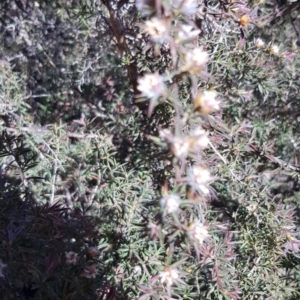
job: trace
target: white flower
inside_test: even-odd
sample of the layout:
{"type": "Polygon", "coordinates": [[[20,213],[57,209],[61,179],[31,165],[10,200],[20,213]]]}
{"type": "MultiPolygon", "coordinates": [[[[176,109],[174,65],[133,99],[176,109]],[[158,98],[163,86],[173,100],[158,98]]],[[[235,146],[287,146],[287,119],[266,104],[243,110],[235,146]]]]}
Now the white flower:
{"type": "Polygon", "coordinates": [[[145,22],[144,31],[146,33],[150,35],[153,41],[157,42],[162,43],[165,41],[168,35],[168,25],[167,21],[158,19],[159,18],[152,18],[152,19],[145,22]]]}
{"type": "Polygon", "coordinates": [[[168,214],[172,213],[177,211],[180,206],[180,198],[179,196],[174,194],[170,194],[161,199],[160,202],[161,206],[166,210],[168,214]]]}
{"type": "Polygon", "coordinates": [[[161,279],[160,278],[161,283],[165,283],[170,286],[177,280],[179,279],[179,275],[177,271],[178,270],[172,269],[172,268],[168,266],[167,268],[166,266],[163,272],[160,272],[159,276],[161,279]]]}
{"type": "Polygon", "coordinates": [[[140,275],[142,273],[142,269],[141,266],[138,265],[134,267],[133,272],[132,270],[133,275],[140,275]]]}
{"type": "Polygon", "coordinates": [[[148,74],[143,77],[138,79],[138,90],[145,96],[149,98],[154,98],[156,99],[164,93],[166,88],[163,77],[161,76],[157,73],[153,74],[148,74]]]}
{"type": "Polygon", "coordinates": [[[262,48],[265,44],[265,43],[262,39],[258,38],[255,43],[255,46],[258,48],[262,48]]]}
{"type": "Polygon", "coordinates": [[[207,52],[202,49],[201,47],[197,47],[192,50],[185,53],[184,58],[185,64],[182,69],[182,71],[187,72],[188,72],[195,75],[202,71],[208,61],[209,56],[207,52]]]}
{"type": "Polygon", "coordinates": [[[218,100],[216,100],[217,94],[215,91],[205,91],[201,94],[198,94],[194,100],[194,108],[197,112],[198,111],[203,114],[209,114],[214,111],[218,110],[220,108],[220,104],[218,100]]]}
{"type": "Polygon", "coordinates": [[[151,0],[136,0],[135,6],[136,5],[138,11],[142,12],[142,14],[146,16],[152,14],[154,10],[154,8],[153,1],[151,0]]]}
{"type": "Polygon", "coordinates": [[[170,130],[171,129],[166,128],[159,131],[159,136],[162,141],[166,141],[170,139],[171,137],[172,139],[172,134],[170,130]]]}
{"type": "Polygon", "coordinates": [[[66,257],[66,263],[70,265],[76,265],[79,259],[78,254],[72,251],[68,252],[65,253],[66,257]]]}
{"type": "Polygon", "coordinates": [[[189,225],[188,232],[189,236],[193,239],[197,241],[200,245],[202,245],[204,240],[209,236],[207,228],[207,226],[204,226],[201,222],[197,221],[198,222],[193,222],[189,225]]]}
{"type": "Polygon", "coordinates": [[[98,272],[97,265],[93,264],[95,265],[92,265],[86,266],[81,274],[82,277],[90,278],[94,278],[96,277],[98,272]]]}
{"type": "Polygon", "coordinates": [[[250,212],[252,212],[256,210],[257,208],[257,204],[255,203],[253,203],[249,205],[245,208],[250,212]]]}
{"type": "Polygon", "coordinates": [[[200,165],[196,165],[198,166],[194,166],[192,170],[192,174],[194,178],[195,182],[196,182],[199,184],[206,184],[210,182],[212,178],[211,179],[210,173],[208,169],[200,165]]]}
{"type": "Polygon", "coordinates": [[[270,53],[274,55],[280,54],[279,53],[279,47],[276,45],[272,45],[270,49],[270,53]]]}
{"type": "Polygon", "coordinates": [[[208,136],[206,132],[200,126],[190,133],[190,149],[194,151],[197,151],[199,148],[202,149],[206,148],[208,146],[209,142],[208,136]]]}
{"type": "Polygon", "coordinates": [[[207,187],[207,185],[212,179],[210,175],[210,173],[208,169],[200,165],[196,166],[194,166],[191,170],[189,176],[189,183],[190,185],[195,187],[198,191],[202,192],[204,195],[208,195],[209,194],[209,190],[207,187]]]}
{"type": "Polygon", "coordinates": [[[198,184],[197,186],[198,190],[202,192],[204,195],[208,195],[209,194],[209,190],[206,185],[202,184],[198,184]]]}
{"type": "Polygon", "coordinates": [[[197,11],[197,0],[173,0],[172,3],[173,8],[177,9],[181,13],[187,15],[194,15],[197,11]]]}
{"type": "Polygon", "coordinates": [[[0,260],[0,277],[4,277],[3,270],[7,265],[2,262],[2,260],[0,260]]]}
{"type": "Polygon", "coordinates": [[[198,30],[194,30],[194,27],[186,24],[181,26],[181,30],[179,31],[177,40],[175,41],[178,43],[188,40],[196,38],[200,33],[202,31],[198,30]]]}
{"type": "Polygon", "coordinates": [[[172,139],[171,150],[172,154],[176,156],[178,158],[182,158],[187,156],[189,152],[190,144],[189,140],[187,138],[183,138],[175,137],[172,139]]]}

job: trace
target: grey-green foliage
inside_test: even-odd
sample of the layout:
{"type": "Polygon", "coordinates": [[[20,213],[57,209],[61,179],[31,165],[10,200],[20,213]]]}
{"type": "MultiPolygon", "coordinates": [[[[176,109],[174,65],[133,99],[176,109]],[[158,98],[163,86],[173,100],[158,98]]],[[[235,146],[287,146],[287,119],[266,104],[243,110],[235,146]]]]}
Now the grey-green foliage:
{"type": "MultiPolygon", "coordinates": [[[[5,1],[1,4],[2,46],[0,68],[0,96],[2,145],[1,160],[0,230],[1,236],[0,258],[6,265],[0,288],[7,299],[16,299],[32,288],[37,288],[36,299],[150,299],[167,298],[167,292],[158,283],[158,272],[175,261],[186,284],[172,287],[174,299],[299,299],[299,252],[288,247],[298,247],[299,217],[298,150],[299,50],[292,41],[296,36],[289,22],[287,26],[288,42],[279,34],[284,26],[249,25],[245,32],[245,45],[239,49],[240,29],[230,18],[218,19],[206,14],[202,20],[203,32],[198,42],[212,54],[208,70],[212,75],[200,79],[199,88],[217,88],[225,105],[222,115],[207,117],[202,124],[210,133],[210,137],[218,152],[209,149],[205,153],[216,179],[212,185],[215,193],[207,204],[207,216],[211,238],[199,251],[189,242],[185,229],[191,216],[197,215],[198,210],[184,204],[178,221],[162,214],[158,205],[161,187],[168,181],[171,190],[185,199],[186,190],[173,187],[172,155],[167,151],[152,144],[149,135],[158,136],[158,129],[171,126],[174,110],[167,102],[159,105],[150,119],[132,104],[134,96],[128,84],[126,65],[136,58],[139,72],[164,72],[170,67],[171,57],[163,46],[160,56],[155,56],[152,48],[144,52],[139,48],[146,44],[143,36],[131,44],[132,57],[122,57],[115,42],[105,7],[99,2],[100,12],[88,1],[47,1],[34,8],[28,7],[26,13],[16,5],[17,1],[5,1]],[[291,52],[297,55],[292,59],[271,55],[268,46],[262,50],[255,47],[255,39],[260,36],[267,42],[280,43],[281,53],[291,52]],[[99,272],[95,280],[80,276],[86,265],[98,264],[99,272]],[[81,259],[76,266],[66,265],[65,251],[76,251],[81,259]],[[89,246],[97,246],[101,254],[87,260],[89,246]],[[10,140],[12,153],[6,148],[10,140]]],[[[179,84],[179,96],[183,108],[192,115],[189,78],[184,78],[179,84]]],[[[137,32],[136,20],[143,21],[132,8],[122,18],[137,32]]],[[[207,6],[212,14],[225,9],[220,1],[210,1],[207,6]]],[[[259,6],[261,16],[267,15],[275,4],[271,1],[259,6]]]]}
{"type": "Polygon", "coordinates": [[[7,62],[4,60],[0,62],[0,98],[0,110],[2,115],[11,115],[14,113],[24,113],[28,107],[28,106],[24,100],[25,96],[22,90],[22,84],[20,84],[20,79],[18,75],[13,73],[7,62]]]}
{"type": "MultiPolygon", "coordinates": [[[[3,242],[0,251],[0,258],[6,263],[4,286],[12,286],[4,295],[8,299],[14,299],[31,289],[37,289],[36,299],[67,297],[72,299],[93,298],[104,293],[107,288],[119,292],[120,288],[128,289],[128,296],[137,294],[137,289],[133,287],[131,275],[140,262],[140,258],[149,247],[145,232],[139,226],[146,221],[147,211],[145,205],[152,200],[155,192],[149,171],[142,168],[130,169],[128,165],[117,161],[116,148],[112,142],[114,130],[107,121],[107,127],[92,132],[86,128],[90,125],[83,126],[72,132],[62,123],[54,124],[42,127],[28,121],[29,110],[15,111],[17,105],[4,112],[14,117],[15,127],[10,127],[3,123],[1,129],[2,134],[1,143],[1,234],[3,242]],[[100,267],[97,280],[88,280],[81,276],[82,271],[91,261],[86,261],[85,254],[89,246],[97,246],[102,252],[92,261],[100,267]],[[65,251],[76,251],[81,258],[76,266],[70,268],[65,262],[65,251]],[[12,274],[20,268],[19,276],[12,280],[12,274]],[[27,252],[25,262],[22,258],[23,252],[27,252]],[[20,232],[15,236],[9,231],[20,232]],[[125,282],[121,280],[124,276],[128,278],[125,282]],[[34,244],[35,239],[40,240],[34,244]],[[110,128],[111,134],[107,135],[110,128]],[[12,246],[14,251],[9,251],[12,246]]],[[[16,80],[16,76],[7,66],[1,70],[9,79],[3,83],[4,92],[8,94],[6,83],[13,82],[16,87],[16,101],[19,106],[24,99],[22,83],[16,80]]],[[[118,129],[122,130],[122,122],[114,122],[118,129]]],[[[107,120],[116,121],[108,112],[107,120]]],[[[127,120],[127,131],[131,128],[127,120]]]]}

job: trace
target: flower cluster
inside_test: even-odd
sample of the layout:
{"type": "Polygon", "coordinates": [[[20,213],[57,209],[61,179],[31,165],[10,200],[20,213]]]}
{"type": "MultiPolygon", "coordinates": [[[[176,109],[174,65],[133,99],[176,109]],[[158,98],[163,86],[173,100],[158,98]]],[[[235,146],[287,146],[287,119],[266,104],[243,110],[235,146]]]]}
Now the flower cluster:
{"type": "Polygon", "coordinates": [[[178,195],[174,194],[169,194],[161,199],[160,202],[161,206],[168,214],[176,212],[179,209],[180,205],[180,198],[178,195]]]}
{"type": "Polygon", "coordinates": [[[274,55],[278,55],[279,53],[279,47],[276,45],[272,45],[270,48],[270,53],[274,55]]]}
{"type": "Polygon", "coordinates": [[[164,271],[160,272],[159,276],[160,278],[161,283],[165,283],[170,286],[179,279],[179,274],[177,270],[172,268],[169,266],[168,266],[164,268],[164,271]]]}
{"type": "Polygon", "coordinates": [[[168,143],[171,152],[175,157],[180,158],[185,158],[191,153],[196,153],[200,150],[204,149],[208,146],[209,142],[208,136],[207,132],[202,129],[201,127],[197,127],[197,128],[191,131],[190,135],[181,137],[173,136],[169,129],[164,129],[160,131],[160,136],[161,140],[168,143]]]}
{"type": "MultiPolygon", "coordinates": [[[[209,53],[195,41],[201,32],[189,19],[198,12],[198,0],[172,0],[167,4],[163,5],[163,13],[156,14],[142,26],[143,30],[154,44],[155,52],[163,42],[167,44],[174,65],[167,71],[167,76],[161,75],[157,72],[153,74],[148,74],[138,79],[137,89],[150,100],[149,109],[152,112],[158,98],[163,96],[166,103],[174,108],[175,116],[172,130],[168,128],[159,131],[159,137],[150,137],[159,144],[167,147],[173,157],[172,162],[174,167],[175,178],[170,179],[170,183],[175,187],[172,192],[168,193],[167,188],[163,189],[160,205],[165,218],[176,224],[174,229],[170,223],[164,229],[162,223],[158,226],[154,224],[148,225],[151,237],[159,238],[163,235],[167,234],[169,230],[175,234],[178,228],[186,228],[181,222],[190,213],[185,211],[185,205],[193,205],[197,202],[181,200],[181,192],[190,189],[192,194],[206,201],[206,196],[210,194],[209,184],[212,180],[209,170],[204,164],[205,153],[202,152],[210,145],[209,134],[203,129],[205,122],[203,117],[220,109],[220,103],[217,99],[217,92],[213,90],[205,90],[198,93],[197,75],[203,76],[209,59],[209,53]],[[192,104],[188,113],[182,110],[182,103],[178,92],[179,82],[184,82],[189,76],[191,85],[192,104]],[[165,84],[171,82],[170,88],[165,84]],[[180,191],[177,195],[175,191],[180,191]]],[[[196,248],[209,238],[208,227],[199,221],[195,221],[188,226],[187,233],[196,248]]],[[[169,297],[171,297],[170,286],[180,280],[181,273],[171,266],[167,266],[158,276],[162,284],[166,284],[169,297]]],[[[142,2],[150,7],[155,13],[157,2],[138,1],[140,7],[142,2]]],[[[240,25],[245,26],[249,23],[249,19],[241,15],[240,25]]],[[[204,207],[200,211],[204,215],[204,207]]]]}
{"type": "Polygon", "coordinates": [[[205,67],[208,61],[209,56],[207,52],[202,49],[202,47],[197,47],[192,50],[187,50],[183,57],[184,61],[184,64],[182,68],[182,72],[187,72],[193,75],[196,75],[200,73],[205,67]]]}
{"type": "Polygon", "coordinates": [[[157,73],[153,73],[155,74],[148,74],[143,77],[138,79],[138,90],[141,91],[142,95],[151,99],[156,99],[165,93],[166,88],[163,77],[157,73]]]}
{"type": "Polygon", "coordinates": [[[191,239],[195,240],[199,245],[202,245],[204,241],[205,240],[207,239],[209,235],[208,233],[207,226],[204,226],[201,222],[197,221],[198,222],[193,222],[189,224],[188,229],[188,235],[189,235],[191,239]]]}
{"type": "Polygon", "coordinates": [[[188,41],[194,39],[199,35],[201,31],[199,30],[195,30],[193,26],[185,24],[183,24],[180,29],[178,33],[177,40],[176,38],[176,43],[180,43],[188,41]]]}
{"type": "Polygon", "coordinates": [[[261,39],[259,38],[257,39],[256,39],[255,43],[255,47],[260,48],[264,47],[265,46],[265,42],[261,39]]]}
{"type": "Polygon", "coordinates": [[[172,0],[171,3],[176,13],[180,13],[189,16],[194,15],[197,11],[197,0],[172,0]]]}
{"type": "Polygon", "coordinates": [[[190,169],[189,176],[189,184],[194,188],[205,195],[207,195],[209,194],[208,183],[213,180],[208,169],[202,165],[195,165],[190,169]]]}
{"type": "Polygon", "coordinates": [[[217,94],[215,91],[205,91],[202,93],[197,95],[194,100],[194,107],[195,111],[197,111],[203,114],[209,114],[213,112],[214,111],[219,110],[220,106],[220,104],[218,100],[216,100],[217,94]]]}
{"type": "MultiPolygon", "coordinates": [[[[280,54],[280,49],[278,45],[274,44],[269,44],[267,48],[267,50],[268,50],[270,54],[275,55],[275,56],[280,54]]],[[[256,48],[261,49],[259,48],[264,48],[266,46],[264,41],[260,38],[256,39],[254,44],[256,48]]]]}
{"type": "Polygon", "coordinates": [[[143,28],[145,33],[150,35],[151,39],[155,42],[162,43],[166,41],[168,36],[169,30],[169,25],[167,21],[156,18],[152,18],[152,19],[145,22],[145,26],[143,28]]]}

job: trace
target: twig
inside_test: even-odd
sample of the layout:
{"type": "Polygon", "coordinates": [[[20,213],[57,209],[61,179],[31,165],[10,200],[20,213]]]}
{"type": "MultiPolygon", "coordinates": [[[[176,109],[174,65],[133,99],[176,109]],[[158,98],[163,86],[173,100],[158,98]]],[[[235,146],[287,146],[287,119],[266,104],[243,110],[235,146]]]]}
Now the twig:
{"type": "Polygon", "coordinates": [[[55,187],[57,171],[57,161],[58,160],[54,159],[53,166],[53,173],[51,187],[51,193],[50,204],[52,205],[54,203],[55,191],[55,187]]]}
{"type": "Polygon", "coordinates": [[[227,163],[227,162],[218,151],[212,144],[210,141],[209,144],[215,152],[221,159],[226,165],[227,163]]]}

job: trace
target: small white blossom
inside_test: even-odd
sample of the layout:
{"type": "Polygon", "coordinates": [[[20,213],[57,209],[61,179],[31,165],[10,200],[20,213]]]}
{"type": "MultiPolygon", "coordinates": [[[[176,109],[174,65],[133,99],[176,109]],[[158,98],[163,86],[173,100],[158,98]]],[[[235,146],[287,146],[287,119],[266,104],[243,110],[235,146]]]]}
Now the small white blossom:
{"type": "Polygon", "coordinates": [[[212,178],[211,179],[210,173],[208,169],[200,165],[193,167],[192,172],[195,182],[197,182],[199,184],[206,184],[210,182],[212,178]]]}
{"type": "Polygon", "coordinates": [[[68,252],[65,253],[66,257],[66,263],[70,265],[76,265],[79,259],[78,254],[72,251],[68,252]]]}
{"type": "Polygon", "coordinates": [[[198,187],[201,192],[205,195],[208,195],[209,193],[209,189],[203,184],[199,184],[198,187]]]}
{"type": "Polygon", "coordinates": [[[258,38],[255,43],[255,46],[258,48],[262,48],[265,44],[265,43],[262,39],[258,38]]]}
{"type": "Polygon", "coordinates": [[[279,53],[279,47],[276,45],[272,45],[270,49],[270,53],[274,55],[278,55],[279,53]]]}
{"type": "Polygon", "coordinates": [[[159,136],[162,141],[166,141],[170,139],[171,137],[172,139],[172,134],[170,130],[171,129],[166,128],[159,131],[159,136]]]}
{"type": "Polygon", "coordinates": [[[92,265],[86,266],[81,274],[82,277],[89,278],[94,278],[96,277],[98,272],[97,265],[93,264],[95,265],[92,265]]]}
{"type": "Polygon", "coordinates": [[[170,267],[165,267],[164,271],[159,274],[160,279],[161,283],[165,283],[170,286],[176,281],[179,279],[179,275],[177,270],[173,269],[170,267]]]}
{"type": "Polygon", "coordinates": [[[193,239],[197,241],[201,246],[206,238],[209,236],[207,228],[207,226],[205,226],[200,222],[193,222],[189,225],[188,232],[189,236],[193,239]]]}
{"type": "Polygon", "coordinates": [[[174,136],[169,129],[160,130],[159,135],[160,139],[165,142],[169,143],[170,150],[173,155],[178,158],[184,158],[188,156],[189,152],[193,152],[195,153],[207,147],[209,143],[208,135],[206,131],[199,127],[191,131],[189,136],[182,137],[178,137],[174,136]]]}
{"type": "Polygon", "coordinates": [[[166,196],[160,200],[160,203],[163,209],[165,209],[168,214],[176,212],[180,206],[180,198],[179,196],[174,194],[171,194],[166,196]]]}
{"type": "Polygon", "coordinates": [[[142,270],[141,266],[138,265],[134,267],[133,272],[132,270],[133,275],[141,275],[142,274],[142,270]]]}
{"type": "Polygon", "coordinates": [[[187,15],[194,15],[197,11],[197,0],[174,0],[170,3],[172,3],[173,8],[177,10],[181,13],[187,15]]]}
{"type": "Polygon", "coordinates": [[[184,24],[186,25],[182,25],[180,31],[178,33],[178,38],[176,40],[177,44],[178,43],[189,40],[196,38],[200,33],[202,31],[198,30],[194,30],[194,27],[190,25],[184,24]]]}
{"type": "Polygon", "coordinates": [[[141,12],[143,15],[147,16],[153,13],[154,9],[153,1],[151,0],[136,0],[136,3],[135,3],[137,10],[141,12]]]}
{"type": "Polygon", "coordinates": [[[189,140],[187,138],[183,138],[175,137],[172,139],[171,150],[172,154],[176,156],[178,158],[182,158],[187,156],[189,152],[190,144],[189,140]]]}
{"type": "Polygon", "coordinates": [[[151,99],[153,98],[156,99],[160,96],[165,92],[166,88],[163,77],[161,76],[157,73],[153,74],[148,74],[138,79],[138,90],[145,96],[151,99]]]}
{"type": "Polygon", "coordinates": [[[220,103],[217,99],[216,101],[217,93],[214,91],[205,91],[201,94],[197,95],[195,99],[194,100],[194,109],[204,114],[209,114],[214,111],[218,110],[220,107],[220,103]]]}
{"type": "Polygon", "coordinates": [[[190,137],[190,150],[196,151],[199,149],[197,148],[203,149],[207,147],[209,143],[209,141],[207,133],[201,127],[197,127],[194,131],[191,132],[190,137]]]}
{"type": "Polygon", "coordinates": [[[144,31],[145,33],[149,34],[152,40],[156,42],[162,43],[167,39],[168,33],[168,25],[167,21],[158,19],[159,18],[152,18],[152,19],[145,22],[144,31]]]}
{"type": "Polygon", "coordinates": [[[195,75],[202,71],[204,68],[207,62],[209,57],[207,52],[202,49],[201,47],[197,47],[192,50],[185,53],[184,58],[185,64],[182,69],[182,71],[187,72],[188,72],[195,75]]]}
{"type": "Polygon", "coordinates": [[[204,195],[208,195],[209,193],[209,189],[207,188],[207,184],[212,180],[209,170],[201,165],[197,165],[199,166],[194,166],[191,170],[189,176],[189,183],[190,185],[195,187],[198,191],[202,192],[204,195]]]}
{"type": "Polygon", "coordinates": [[[255,203],[253,203],[251,204],[246,207],[249,212],[252,212],[256,210],[257,208],[257,204],[255,203]]]}

